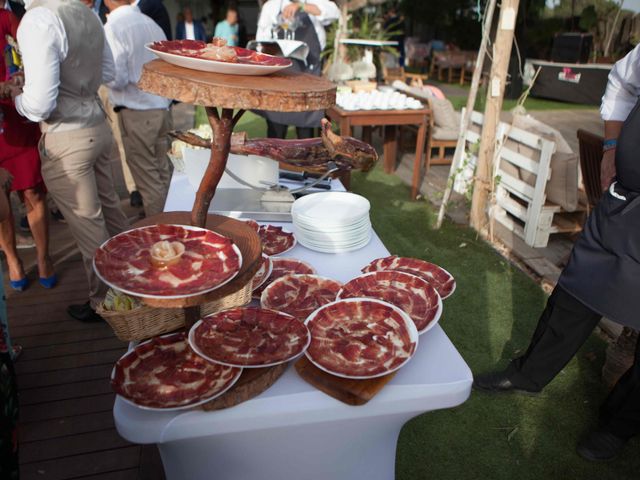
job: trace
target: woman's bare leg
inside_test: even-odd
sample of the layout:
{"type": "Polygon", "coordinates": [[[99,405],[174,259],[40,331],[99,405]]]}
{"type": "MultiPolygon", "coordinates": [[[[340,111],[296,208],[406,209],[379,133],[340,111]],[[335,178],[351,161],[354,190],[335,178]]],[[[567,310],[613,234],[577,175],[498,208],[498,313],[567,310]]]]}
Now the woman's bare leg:
{"type": "Polygon", "coordinates": [[[10,207],[8,217],[0,223],[0,246],[5,254],[9,271],[9,276],[10,280],[15,281],[21,280],[25,275],[22,265],[22,263],[18,256],[16,245],[15,228],[13,212],[10,207]]]}
{"type": "Polygon", "coordinates": [[[27,212],[27,218],[36,247],[39,277],[46,278],[54,274],[53,265],[49,256],[49,229],[47,212],[46,195],[40,188],[27,189],[20,193],[25,204],[27,212]]]}

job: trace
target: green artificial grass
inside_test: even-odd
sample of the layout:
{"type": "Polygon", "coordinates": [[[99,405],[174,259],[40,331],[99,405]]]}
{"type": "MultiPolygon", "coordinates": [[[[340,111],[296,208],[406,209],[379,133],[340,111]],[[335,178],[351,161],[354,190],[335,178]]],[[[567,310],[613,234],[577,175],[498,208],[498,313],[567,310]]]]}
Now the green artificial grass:
{"type": "MultiPolygon", "coordinates": [[[[464,404],[456,408],[426,413],[408,422],[403,429],[398,443],[396,473],[397,480],[420,480],[424,479],[453,480],[481,479],[494,480],[575,480],[594,479],[628,480],[640,478],[640,439],[633,440],[619,459],[612,463],[594,464],[581,459],[575,452],[576,441],[596,424],[598,406],[606,395],[600,379],[605,343],[593,336],[571,362],[538,397],[510,394],[495,396],[474,392],[464,404]]],[[[434,213],[426,201],[409,201],[409,189],[396,175],[385,175],[379,165],[370,172],[352,174],[352,190],[368,198],[372,206],[371,215],[375,230],[392,254],[422,258],[441,265],[457,278],[457,291],[446,301],[441,325],[473,372],[484,372],[505,364],[526,349],[539,315],[545,304],[546,296],[536,283],[500,256],[470,229],[445,222],[440,231],[433,230],[434,213]]],[[[249,138],[266,136],[266,123],[261,118],[247,111],[234,130],[248,132],[249,138]]]]}
{"type": "MultiPolygon", "coordinates": [[[[583,104],[578,104],[528,96],[524,104],[525,109],[530,111],[553,110],[594,110],[599,106],[583,104]]],[[[426,82],[436,86],[444,91],[456,110],[466,107],[467,99],[470,88],[469,84],[462,85],[456,84],[451,84],[430,79],[426,82]]],[[[478,92],[474,110],[484,111],[486,103],[487,92],[486,87],[481,86],[478,92]]],[[[509,111],[517,105],[517,99],[504,99],[502,110],[509,111]]]]}
{"type": "MultiPolygon", "coordinates": [[[[267,136],[267,128],[265,119],[249,111],[250,112],[245,112],[234,128],[235,132],[243,131],[247,132],[249,138],[261,138],[267,136]]],[[[196,106],[195,111],[195,118],[194,122],[196,127],[202,124],[208,124],[208,121],[204,107],[200,106],[196,106]]],[[[287,138],[296,138],[294,127],[289,127],[287,134],[287,138]]]]}
{"type": "MultiPolygon", "coordinates": [[[[562,110],[591,110],[598,108],[592,105],[576,104],[556,101],[552,100],[528,97],[524,104],[524,108],[529,111],[562,110]]],[[[466,106],[467,100],[467,96],[459,96],[453,95],[448,97],[457,111],[466,106]]],[[[478,94],[475,109],[479,111],[484,111],[486,100],[485,93],[483,92],[478,94]]],[[[517,105],[517,100],[511,99],[504,99],[502,111],[509,111],[517,105]]]]}
{"type": "MultiPolygon", "coordinates": [[[[396,480],[436,479],[443,480],[489,479],[493,480],[588,479],[638,479],[640,470],[639,439],[633,440],[619,459],[612,463],[596,464],[581,459],[575,452],[576,441],[596,423],[598,406],[606,394],[600,380],[605,343],[593,335],[571,362],[538,397],[509,394],[495,396],[474,392],[466,402],[457,408],[426,413],[408,422],[401,432],[397,453],[396,480]]],[[[473,372],[482,372],[506,365],[507,361],[525,350],[547,297],[532,280],[500,256],[470,229],[445,222],[440,231],[433,230],[434,213],[425,201],[409,201],[409,189],[397,176],[385,175],[379,167],[368,173],[353,173],[352,190],[368,198],[372,205],[371,215],[375,230],[393,254],[422,258],[441,265],[457,278],[457,291],[446,301],[441,325],[473,372]]]]}

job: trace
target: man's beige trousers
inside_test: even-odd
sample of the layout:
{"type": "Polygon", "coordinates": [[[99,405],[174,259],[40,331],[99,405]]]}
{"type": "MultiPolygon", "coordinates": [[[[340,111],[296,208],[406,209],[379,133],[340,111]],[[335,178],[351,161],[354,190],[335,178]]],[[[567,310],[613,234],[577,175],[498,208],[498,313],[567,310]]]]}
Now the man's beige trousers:
{"type": "Polygon", "coordinates": [[[39,146],[42,165],[42,176],[49,191],[66,220],[82,255],[86,274],[89,282],[89,299],[93,308],[99,304],[107,289],[93,272],[92,261],[96,250],[105,240],[128,228],[128,221],[120,207],[120,201],[116,193],[113,181],[110,156],[113,138],[110,128],[106,121],[97,126],[75,130],[43,134],[39,146]]]}
{"type": "Polygon", "coordinates": [[[168,134],[172,127],[170,111],[164,109],[142,110],[123,109],[118,114],[120,130],[125,151],[127,161],[137,188],[142,197],[146,216],[151,216],[162,212],[168,191],[171,177],[171,167],[167,153],[170,147],[170,142],[168,134]]]}

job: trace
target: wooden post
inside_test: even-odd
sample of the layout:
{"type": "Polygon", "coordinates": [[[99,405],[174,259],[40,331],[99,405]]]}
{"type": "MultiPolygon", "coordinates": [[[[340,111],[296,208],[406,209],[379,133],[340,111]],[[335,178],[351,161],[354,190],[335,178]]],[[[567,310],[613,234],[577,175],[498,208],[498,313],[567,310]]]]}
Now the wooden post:
{"type": "Polygon", "coordinates": [[[624,0],[621,0],[615,17],[613,23],[611,30],[608,36],[603,54],[606,57],[608,57],[610,52],[613,36],[616,31],[616,26],[622,10],[624,4],[624,0]]]}
{"type": "Polygon", "coordinates": [[[461,163],[464,154],[466,133],[471,119],[471,115],[474,109],[480,82],[490,34],[496,4],[496,0],[490,0],[486,7],[481,42],[471,82],[470,90],[464,116],[462,120],[454,157],[451,164],[449,176],[450,181],[446,185],[435,228],[439,230],[443,221],[447,204],[449,200],[453,186],[453,176],[461,163]]]}
{"type": "Polygon", "coordinates": [[[223,108],[219,115],[217,107],[206,107],[207,115],[212,128],[212,136],[210,160],[197,192],[191,216],[191,225],[205,228],[208,209],[217,187],[226,167],[230,149],[233,128],[244,112],[244,110],[239,110],[234,117],[233,113],[233,109],[223,108]]]}
{"type": "Polygon", "coordinates": [[[499,21],[493,51],[493,60],[488,87],[483,129],[482,129],[470,216],[470,225],[478,231],[482,231],[486,226],[487,222],[486,209],[492,182],[493,168],[493,162],[496,144],[496,133],[502,107],[507,73],[513,40],[519,0],[502,0],[499,21]]]}

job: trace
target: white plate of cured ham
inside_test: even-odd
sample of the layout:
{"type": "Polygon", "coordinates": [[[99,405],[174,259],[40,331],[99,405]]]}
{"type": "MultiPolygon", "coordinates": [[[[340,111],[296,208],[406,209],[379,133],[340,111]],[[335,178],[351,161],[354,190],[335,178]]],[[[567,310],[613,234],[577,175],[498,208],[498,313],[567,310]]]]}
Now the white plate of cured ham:
{"type": "Polygon", "coordinates": [[[285,230],[281,227],[270,225],[260,225],[258,231],[262,244],[264,253],[270,256],[279,255],[285,253],[294,248],[297,242],[293,233],[285,230]]]}
{"type": "Polygon", "coordinates": [[[436,289],[424,279],[415,275],[399,271],[384,271],[370,272],[355,278],[344,284],[338,295],[339,299],[360,297],[375,298],[393,304],[409,315],[414,322],[419,334],[425,333],[436,325],[443,311],[443,303],[436,289]]]}
{"type": "Polygon", "coordinates": [[[309,345],[311,338],[306,326],[291,315],[256,307],[239,307],[222,311],[208,316],[197,322],[189,332],[189,342],[194,351],[208,360],[225,365],[246,368],[259,368],[273,366],[288,362],[302,354],[309,345]]]}
{"type": "Polygon", "coordinates": [[[287,68],[293,64],[290,59],[269,55],[238,47],[230,47],[221,42],[207,44],[201,41],[189,40],[169,40],[146,44],[145,47],[166,62],[182,67],[201,71],[228,74],[255,76],[267,75],[287,68]]]}
{"type": "Polygon", "coordinates": [[[120,358],[115,364],[111,377],[112,388],[124,401],[141,409],[157,411],[172,411],[192,408],[205,403],[223,394],[233,386],[240,376],[242,369],[212,363],[197,355],[190,347],[186,338],[186,334],[182,332],[155,338],[140,344],[120,358]]]}
{"type": "Polygon", "coordinates": [[[396,306],[379,300],[367,298],[350,298],[329,303],[315,311],[305,322],[311,333],[312,340],[305,354],[309,361],[325,372],[340,377],[354,379],[366,379],[380,377],[398,370],[412,358],[417,349],[419,336],[414,323],[408,315],[396,306]]]}
{"type": "Polygon", "coordinates": [[[260,299],[262,293],[267,286],[278,278],[288,274],[306,274],[315,275],[317,272],[312,266],[305,262],[291,257],[271,257],[272,267],[272,272],[265,282],[253,292],[254,298],[260,299]]]}
{"type": "Polygon", "coordinates": [[[435,264],[420,259],[405,257],[400,257],[394,255],[374,260],[360,271],[364,273],[383,270],[394,270],[406,272],[421,277],[435,287],[439,294],[442,300],[444,300],[452,295],[456,288],[456,282],[453,276],[445,269],[435,264]]]}
{"type": "Polygon", "coordinates": [[[242,264],[241,252],[231,239],[209,230],[190,226],[161,224],[137,228],[122,233],[111,238],[98,248],[93,260],[94,269],[101,280],[114,289],[133,296],[163,299],[178,299],[208,293],[231,281],[237,274],[242,264]]]}
{"type": "Polygon", "coordinates": [[[339,281],[315,275],[308,275],[290,274],[279,278],[271,283],[263,292],[261,296],[261,307],[275,310],[289,314],[304,322],[309,315],[323,305],[335,301],[342,285],[339,281]]]}

